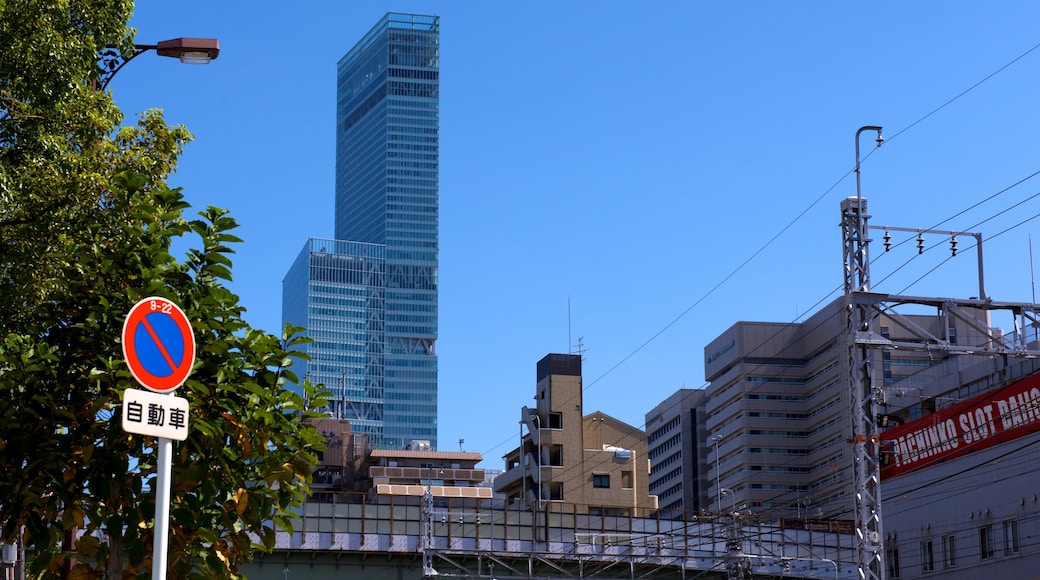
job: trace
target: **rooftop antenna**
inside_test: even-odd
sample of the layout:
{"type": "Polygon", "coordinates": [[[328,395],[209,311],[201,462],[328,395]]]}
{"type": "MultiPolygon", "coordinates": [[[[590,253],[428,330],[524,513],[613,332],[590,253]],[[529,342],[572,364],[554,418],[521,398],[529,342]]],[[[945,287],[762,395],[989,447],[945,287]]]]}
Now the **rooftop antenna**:
{"type": "Polygon", "coordinates": [[[578,338],[576,347],[576,351],[573,353],[580,355],[583,361],[585,360],[584,353],[588,351],[585,349],[583,341],[584,337],[582,336],[578,338]]]}
{"type": "Polygon", "coordinates": [[[458,439],[459,447],[460,452],[463,452],[464,439],[462,438],[458,439]]]}

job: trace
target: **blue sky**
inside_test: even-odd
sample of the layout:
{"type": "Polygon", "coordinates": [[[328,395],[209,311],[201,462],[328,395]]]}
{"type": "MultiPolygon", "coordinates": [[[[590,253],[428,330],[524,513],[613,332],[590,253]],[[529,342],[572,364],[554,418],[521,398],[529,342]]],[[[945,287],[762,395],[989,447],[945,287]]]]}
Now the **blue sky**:
{"type": "MultiPolygon", "coordinates": [[[[140,2],[133,22],[141,44],[180,36],[218,37],[223,51],[217,61],[200,68],[146,54],[125,67],[108,87],[128,118],[155,106],[196,134],[172,180],[199,210],[209,205],[228,208],[241,225],[232,287],[241,297],[251,325],[276,333],[280,328],[281,280],[308,237],[332,237],[336,62],[387,10],[441,15],[440,449],[483,452],[487,468],[501,468],[501,455],[517,444],[519,411],[534,395],[535,363],[546,354],[584,348],[585,405],[640,427],[647,411],[678,388],[703,386],[704,346],[738,320],[794,321],[832,297],[843,281],[839,202],[856,194],[854,135],[861,125],[883,125],[887,143],[875,152],[872,134],[861,139],[862,185],[874,225],[983,232],[987,292],[994,300],[1032,302],[1030,237],[1040,240],[1040,212],[1040,177],[1032,178],[974,209],[960,213],[1040,170],[1040,3],[1018,1],[742,2],[416,2],[140,2]]],[[[878,259],[870,271],[878,292],[966,298],[977,294],[976,257],[964,238],[955,261],[943,247],[916,257],[913,241],[878,259]]]]}

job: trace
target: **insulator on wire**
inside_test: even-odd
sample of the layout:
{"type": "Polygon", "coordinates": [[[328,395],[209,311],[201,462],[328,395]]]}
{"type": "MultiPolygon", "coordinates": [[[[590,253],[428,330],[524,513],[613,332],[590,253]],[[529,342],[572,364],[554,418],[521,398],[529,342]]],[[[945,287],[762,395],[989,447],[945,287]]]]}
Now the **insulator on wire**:
{"type": "Polygon", "coordinates": [[[919,231],[917,238],[916,237],[918,253],[921,254],[923,253],[924,245],[924,241],[923,234],[919,231]]]}
{"type": "Polygon", "coordinates": [[[950,241],[951,251],[952,256],[956,256],[957,250],[957,241],[956,236],[952,236],[950,241]]]}
{"type": "Polygon", "coordinates": [[[891,245],[891,237],[890,233],[887,228],[884,233],[883,240],[884,249],[887,253],[890,249],[891,245]]]}

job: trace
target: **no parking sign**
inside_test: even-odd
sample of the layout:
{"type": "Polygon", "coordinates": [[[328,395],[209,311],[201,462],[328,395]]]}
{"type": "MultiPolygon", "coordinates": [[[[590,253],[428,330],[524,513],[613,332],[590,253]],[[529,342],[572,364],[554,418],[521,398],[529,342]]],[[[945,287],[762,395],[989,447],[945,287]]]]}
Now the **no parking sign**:
{"type": "Polygon", "coordinates": [[[166,579],[169,536],[169,522],[172,470],[172,439],[183,440],[187,437],[189,412],[187,400],[172,395],[173,391],[183,384],[190,373],[195,359],[196,347],[192,328],[184,312],[173,302],[161,297],[150,297],[139,301],[131,308],[124,323],[121,336],[124,357],[133,376],[143,387],[159,395],[128,388],[123,392],[122,425],[127,432],[157,437],[156,488],[152,580],[166,579]]]}
{"type": "Polygon", "coordinates": [[[196,348],[192,328],[184,312],[173,302],[161,297],[148,297],[137,302],[129,312],[122,328],[122,346],[125,359],[134,378],[144,387],[156,393],[171,393],[185,382],[194,364],[196,348]]]}

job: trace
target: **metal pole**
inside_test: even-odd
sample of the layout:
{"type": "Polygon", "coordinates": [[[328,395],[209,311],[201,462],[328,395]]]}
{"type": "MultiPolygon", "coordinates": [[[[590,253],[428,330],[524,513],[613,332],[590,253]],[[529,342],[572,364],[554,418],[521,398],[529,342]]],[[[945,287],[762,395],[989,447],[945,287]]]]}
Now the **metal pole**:
{"type": "Polygon", "coordinates": [[[876,418],[881,390],[873,384],[872,343],[857,341],[858,333],[871,331],[872,319],[869,312],[870,306],[860,293],[870,292],[868,227],[865,201],[861,192],[859,139],[863,131],[876,131],[878,147],[883,143],[880,126],[863,126],[856,132],[855,143],[856,165],[856,191],[855,207],[849,207],[849,199],[842,204],[843,244],[846,262],[845,267],[844,297],[846,302],[849,386],[851,390],[853,429],[853,473],[854,511],[856,522],[856,548],[860,577],[864,580],[886,580],[884,565],[884,553],[881,521],[879,435],[876,418]]]}
{"type": "Polygon", "coordinates": [[[722,512],[721,495],[720,461],[719,454],[719,441],[722,436],[716,435],[711,438],[715,445],[716,473],[717,486],[716,492],[718,504],[718,510],[722,512]]]}
{"type": "Polygon", "coordinates": [[[169,533],[169,525],[172,461],[172,439],[157,438],[158,450],[154,531],[152,567],[152,580],[165,580],[167,572],[169,533]]]}
{"type": "MultiPolygon", "coordinates": [[[[878,126],[864,126],[857,130],[855,138],[855,161],[856,193],[857,205],[862,211],[863,205],[862,205],[860,161],[860,136],[863,131],[877,131],[877,136],[876,141],[879,148],[883,142],[882,133],[882,127],[878,126]]],[[[869,291],[869,263],[864,260],[860,263],[862,271],[858,280],[862,283],[855,289],[861,291],[869,291]]],[[[861,248],[865,253],[866,227],[865,221],[860,220],[858,224],[858,229],[857,238],[863,246],[861,248]]]]}

